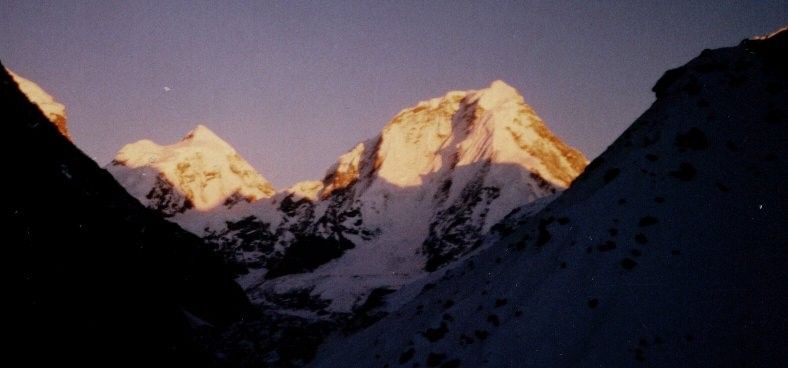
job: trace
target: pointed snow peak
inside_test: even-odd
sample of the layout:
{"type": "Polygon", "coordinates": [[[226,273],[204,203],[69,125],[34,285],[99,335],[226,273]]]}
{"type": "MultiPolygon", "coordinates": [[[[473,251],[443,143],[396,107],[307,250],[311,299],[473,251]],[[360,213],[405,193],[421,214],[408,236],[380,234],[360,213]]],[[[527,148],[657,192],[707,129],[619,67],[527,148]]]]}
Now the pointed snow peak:
{"type": "Polygon", "coordinates": [[[443,96],[420,102],[416,106],[402,110],[386,126],[377,138],[361,144],[341,157],[326,177],[326,185],[322,193],[323,198],[339,188],[344,188],[362,179],[382,178],[389,184],[401,187],[414,187],[422,185],[425,178],[445,174],[458,166],[484,167],[483,162],[519,166],[557,188],[566,188],[588,163],[582,153],[568,146],[549,130],[515,88],[497,79],[485,89],[449,92],[443,96]]]}
{"type": "Polygon", "coordinates": [[[210,147],[210,151],[227,153],[231,154],[236,152],[232,146],[207,127],[201,124],[199,124],[179,141],[176,145],[188,147],[210,147]]]}
{"type": "Polygon", "coordinates": [[[183,137],[181,141],[218,141],[226,143],[212,131],[208,128],[201,124],[199,124],[185,136],[183,137]]]}
{"type": "Polygon", "coordinates": [[[129,192],[150,207],[158,209],[169,216],[192,208],[205,212],[221,205],[229,208],[242,200],[248,202],[270,197],[276,192],[273,186],[236,152],[234,148],[203,125],[198,125],[180,141],[174,144],[165,146],[159,145],[149,140],[143,140],[124,146],[118,153],[108,169],[129,192]]]}
{"type": "Polygon", "coordinates": [[[485,109],[493,109],[508,102],[519,103],[524,103],[524,99],[515,88],[501,80],[496,80],[487,88],[478,91],[472,94],[472,99],[477,101],[480,106],[485,109]]]}
{"type": "Polygon", "coordinates": [[[515,88],[505,82],[506,81],[500,80],[494,80],[486,90],[491,91],[496,91],[504,93],[518,94],[515,88]]]}

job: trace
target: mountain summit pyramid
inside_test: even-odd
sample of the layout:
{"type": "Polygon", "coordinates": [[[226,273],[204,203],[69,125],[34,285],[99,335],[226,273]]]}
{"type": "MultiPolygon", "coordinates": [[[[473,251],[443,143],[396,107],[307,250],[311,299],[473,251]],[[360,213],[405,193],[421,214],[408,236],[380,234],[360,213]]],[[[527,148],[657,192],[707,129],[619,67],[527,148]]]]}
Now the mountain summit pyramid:
{"type": "Polygon", "coordinates": [[[220,207],[231,207],[241,201],[250,202],[269,197],[275,193],[271,184],[251,167],[233,148],[205,126],[199,125],[177,143],[165,147],[148,140],[143,140],[127,145],[120,150],[108,169],[129,192],[144,204],[159,211],[167,216],[177,215],[193,208],[198,211],[209,211],[220,207]]]}
{"type": "Polygon", "coordinates": [[[335,189],[365,178],[355,176],[359,170],[366,172],[371,179],[381,179],[399,187],[422,186],[426,179],[433,179],[458,167],[484,163],[499,164],[510,164],[522,167],[546,180],[555,187],[564,188],[581,172],[587,161],[581,153],[567,146],[551,133],[514,88],[501,81],[495,81],[488,88],[476,91],[452,91],[441,97],[421,102],[414,107],[403,110],[388,123],[378,137],[362,143],[342,157],[327,175],[323,197],[335,189]]]}

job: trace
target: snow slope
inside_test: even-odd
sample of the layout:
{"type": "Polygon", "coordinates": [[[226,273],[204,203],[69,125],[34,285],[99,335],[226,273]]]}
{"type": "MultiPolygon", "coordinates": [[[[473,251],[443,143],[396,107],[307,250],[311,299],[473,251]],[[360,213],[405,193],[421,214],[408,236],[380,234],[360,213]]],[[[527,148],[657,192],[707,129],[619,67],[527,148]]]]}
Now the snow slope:
{"type": "Polygon", "coordinates": [[[61,134],[71,139],[68,131],[65,107],[63,104],[57,101],[50,95],[34,82],[20,76],[8,69],[5,69],[11,76],[18,85],[21,91],[26,95],[28,99],[39,107],[47,118],[57,127],[61,134]]]}
{"type": "Polygon", "coordinates": [[[400,309],[366,330],[347,338],[337,336],[322,349],[312,367],[383,366],[470,367],[665,366],[784,366],[788,359],[785,343],[788,271],[788,200],[784,186],[788,179],[787,78],[788,32],[783,31],[761,39],[746,40],[736,47],[705,51],[685,66],[667,72],[653,88],[658,100],[580,176],[566,192],[536,215],[510,219],[498,229],[501,240],[451,270],[400,309]]]}

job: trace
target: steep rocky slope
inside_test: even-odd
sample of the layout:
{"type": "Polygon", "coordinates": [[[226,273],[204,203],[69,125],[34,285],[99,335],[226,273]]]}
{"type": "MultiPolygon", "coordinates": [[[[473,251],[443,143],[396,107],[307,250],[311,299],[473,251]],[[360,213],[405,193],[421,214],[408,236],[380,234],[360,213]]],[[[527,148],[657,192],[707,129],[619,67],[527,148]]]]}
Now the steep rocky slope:
{"type": "Polygon", "coordinates": [[[534,216],[513,217],[497,229],[502,240],[454,268],[397,311],[366,330],[348,338],[338,337],[322,349],[313,367],[366,366],[487,367],[650,366],[784,366],[788,359],[785,343],[788,271],[788,200],[784,188],[788,175],[788,120],[788,59],[788,32],[783,31],[770,36],[744,41],[736,47],[705,51],[685,66],[669,71],[655,84],[656,102],[580,176],[562,196],[534,216]]]}
{"type": "Polygon", "coordinates": [[[104,171],[63,136],[19,89],[17,83],[0,66],[0,114],[3,118],[6,142],[0,146],[0,152],[6,159],[6,173],[13,173],[13,180],[5,180],[2,218],[4,241],[3,269],[9,276],[4,300],[6,309],[3,327],[7,350],[4,360],[26,366],[72,365],[83,366],[137,365],[210,366],[221,362],[210,340],[227,326],[242,317],[248,307],[248,301],[220,259],[210,251],[200,239],[144,208],[104,171]]]}

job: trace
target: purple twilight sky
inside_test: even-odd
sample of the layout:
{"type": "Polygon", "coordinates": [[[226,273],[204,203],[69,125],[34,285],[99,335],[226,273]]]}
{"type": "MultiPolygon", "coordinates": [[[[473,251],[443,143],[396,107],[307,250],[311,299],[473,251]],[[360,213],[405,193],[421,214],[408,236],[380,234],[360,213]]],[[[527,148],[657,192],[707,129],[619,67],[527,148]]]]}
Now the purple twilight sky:
{"type": "Polygon", "coordinates": [[[788,22],[787,1],[524,1],[516,2],[416,1],[307,2],[161,1],[0,1],[0,6],[0,59],[6,66],[40,85],[67,106],[70,128],[77,145],[101,164],[106,164],[123,145],[146,137],[164,145],[174,142],[200,122],[226,140],[279,189],[304,179],[319,179],[339,155],[361,140],[374,136],[399,110],[451,90],[479,89],[500,78],[517,88],[553,131],[593,159],[655,100],[650,89],[665,70],[679,66],[706,49],[732,45],[751,35],[768,33],[788,22]]]}

